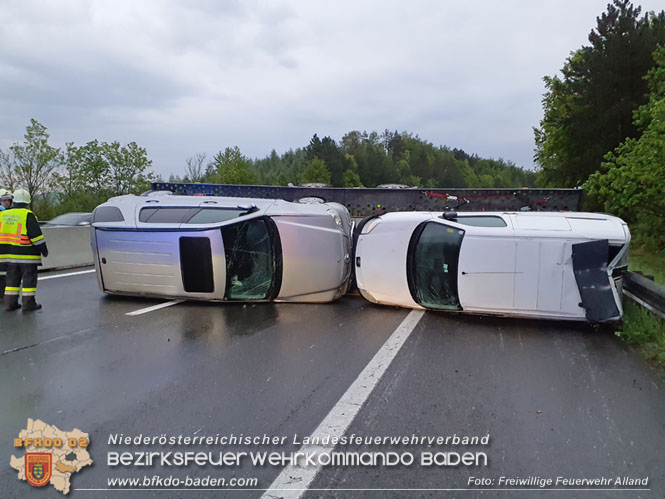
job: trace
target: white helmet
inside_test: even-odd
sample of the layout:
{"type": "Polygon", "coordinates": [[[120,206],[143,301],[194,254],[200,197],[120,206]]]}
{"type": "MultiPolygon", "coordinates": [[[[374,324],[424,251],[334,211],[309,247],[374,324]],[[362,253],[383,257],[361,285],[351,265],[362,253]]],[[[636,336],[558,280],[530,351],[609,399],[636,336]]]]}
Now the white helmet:
{"type": "Polygon", "coordinates": [[[14,203],[23,203],[28,204],[31,202],[31,198],[29,193],[27,190],[23,189],[18,189],[14,191],[13,195],[13,199],[14,203]]]}
{"type": "Polygon", "coordinates": [[[6,189],[2,188],[0,188],[0,200],[11,199],[12,199],[12,193],[6,189]]]}

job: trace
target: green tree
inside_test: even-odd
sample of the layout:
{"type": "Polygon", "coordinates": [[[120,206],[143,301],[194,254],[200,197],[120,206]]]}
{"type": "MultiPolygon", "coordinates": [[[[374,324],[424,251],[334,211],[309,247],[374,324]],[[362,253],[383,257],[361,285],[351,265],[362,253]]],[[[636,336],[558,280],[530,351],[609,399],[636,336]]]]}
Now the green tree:
{"type": "Polygon", "coordinates": [[[300,177],[300,184],[319,182],[330,184],[331,180],[331,175],[324,161],[316,157],[308,163],[300,177]]]}
{"type": "Polygon", "coordinates": [[[597,24],[588,37],[590,44],[573,52],[562,68],[562,76],[544,77],[546,91],[542,102],[545,116],[534,130],[536,146],[535,159],[540,168],[539,181],[541,185],[562,187],[579,185],[592,173],[599,169],[604,155],[628,137],[635,137],[638,131],[632,122],[632,111],[645,102],[646,84],[643,77],[652,65],[651,54],[665,38],[665,12],[640,16],[641,8],[633,6],[629,0],[615,0],[597,20],[597,24]]]}
{"type": "Polygon", "coordinates": [[[363,187],[360,177],[358,173],[358,165],[354,157],[349,154],[345,154],[344,159],[345,164],[347,168],[344,173],[343,182],[343,186],[348,188],[357,187],[363,187]]]}
{"type": "Polygon", "coordinates": [[[594,173],[584,185],[586,192],[604,207],[606,211],[615,213],[627,219],[638,223],[642,237],[655,244],[661,249],[665,249],[665,158],[665,48],[659,48],[654,54],[655,65],[649,72],[646,79],[651,91],[648,102],[635,112],[635,125],[643,133],[636,139],[627,139],[613,151],[606,155],[601,171],[594,173]]]}
{"type": "MultiPolygon", "coordinates": [[[[63,212],[72,211],[88,211],[104,201],[109,197],[104,185],[104,176],[107,172],[106,162],[98,156],[94,158],[95,165],[89,169],[86,166],[87,155],[91,154],[92,142],[80,147],[71,142],[65,144],[65,150],[61,153],[60,161],[64,169],[63,173],[58,174],[57,188],[61,193],[58,210],[63,212]],[[103,173],[94,176],[90,173],[102,162],[103,173]]],[[[94,147],[98,149],[98,143],[94,140],[94,147]]]]}
{"type": "Polygon", "coordinates": [[[53,147],[48,143],[49,137],[46,127],[34,119],[31,119],[25,134],[23,143],[15,143],[9,147],[10,154],[4,155],[0,164],[0,184],[12,189],[19,188],[25,188],[30,194],[34,201],[51,189],[57,178],[56,174],[59,166],[58,158],[60,153],[59,149],[53,147]]]}
{"type": "Polygon", "coordinates": [[[211,165],[212,170],[211,181],[216,183],[225,184],[231,184],[254,185],[258,183],[258,176],[251,170],[252,166],[251,160],[241,154],[239,147],[235,146],[233,147],[228,147],[223,151],[218,152],[213,158],[211,165]]]}
{"type": "Polygon", "coordinates": [[[112,183],[111,188],[115,195],[120,195],[132,193],[139,193],[150,188],[150,183],[154,177],[149,171],[152,161],[148,158],[146,149],[139,146],[134,142],[130,142],[124,147],[118,141],[108,144],[103,142],[103,148],[109,164],[111,179],[112,183]]]}
{"type": "Polygon", "coordinates": [[[154,174],[149,171],[151,164],[145,149],[132,142],[123,147],[119,142],[106,143],[93,140],[80,147],[68,142],[59,160],[64,167],[63,173],[58,176],[58,184],[62,197],[59,209],[66,211],[89,211],[112,196],[134,193],[138,194],[149,189],[150,182],[154,180],[154,174]]]}
{"type": "Polygon", "coordinates": [[[339,187],[343,186],[343,178],[345,169],[344,160],[344,154],[333,139],[327,136],[322,139],[319,138],[317,134],[314,134],[309,144],[305,149],[309,165],[313,159],[318,158],[324,162],[330,174],[330,180],[327,182],[334,186],[339,187]]]}
{"type": "Polygon", "coordinates": [[[61,157],[61,161],[65,169],[65,173],[61,183],[63,191],[68,195],[75,195],[80,192],[87,191],[102,195],[110,195],[108,180],[110,176],[110,167],[103,146],[96,139],[82,146],[77,146],[72,143],[68,143],[61,157]]]}
{"type": "Polygon", "coordinates": [[[359,176],[357,172],[350,169],[344,172],[344,187],[348,188],[359,187],[363,187],[359,176]]]}

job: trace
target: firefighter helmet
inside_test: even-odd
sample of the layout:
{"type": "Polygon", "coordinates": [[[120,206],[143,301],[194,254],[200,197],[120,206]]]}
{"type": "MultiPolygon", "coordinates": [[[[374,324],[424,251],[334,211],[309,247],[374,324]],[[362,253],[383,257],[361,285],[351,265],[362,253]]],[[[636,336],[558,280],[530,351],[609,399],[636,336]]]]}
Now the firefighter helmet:
{"type": "Polygon", "coordinates": [[[22,203],[29,204],[31,201],[31,197],[28,191],[24,189],[18,189],[14,191],[13,196],[14,203],[22,203]]]}

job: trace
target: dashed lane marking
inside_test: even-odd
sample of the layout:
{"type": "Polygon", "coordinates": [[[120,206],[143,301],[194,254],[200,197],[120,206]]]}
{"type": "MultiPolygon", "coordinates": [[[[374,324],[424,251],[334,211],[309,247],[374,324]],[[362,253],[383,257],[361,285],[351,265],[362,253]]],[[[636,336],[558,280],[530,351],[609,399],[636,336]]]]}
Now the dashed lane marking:
{"type": "MultiPolygon", "coordinates": [[[[310,440],[319,441],[325,436],[340,437],[344,434],[387,369],[424,314],[424,311],[412,310],[392,334],[349,388],[320,424],[314,431],[310,440]]],[[[262,499],[282,498],[287,499],[299,499],[308,488],[322,466],[290,466],[285,467],[266,492],[262,495],[262,499]]],[[[298,452],[313,452],[317,453],[328,452],[334,450],[334,445],[303,445],[298,452]]]]}
{"type": "Polygon", "coordinates": [[[181,303],[186,300],[174,300],[172,301],[166,302],[149,307],[126,313],[125,315],[131,316],[135,316],[140,315],[171,306],[181,303]]]}
{"type": "Polygon", "coordinates": [[[57,278],[71,276],[84,274],[91,273],[95,272],[95,269],[91,269],[89,270],[81,271],[77,272],[73,272],[62,274],[46,276],[43,277],[41,276],[38,277],[38,282],[40,281],[57,278]]]}

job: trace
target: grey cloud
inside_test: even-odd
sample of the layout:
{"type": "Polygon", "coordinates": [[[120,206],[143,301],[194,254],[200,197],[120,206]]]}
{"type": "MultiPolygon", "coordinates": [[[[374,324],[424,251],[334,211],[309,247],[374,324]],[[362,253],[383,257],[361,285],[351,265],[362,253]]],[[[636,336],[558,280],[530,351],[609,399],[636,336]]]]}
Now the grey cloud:
{"type": "MultiPolygon", "coordinates": [[[[30,117],[45,124],[57,146],[67,141],[132,140],[147,148],[156,170],[165,176],[182,172],[185,158],[199,151],[211,154],[232,144],[253,158],[306,145],[314,132],[337,139],[350,130],[408,130],[432,142],[492,157],[501,157],[527,167],[532,165],[533,130],[541,116],[542,76],[556,73],[570,52],[582,45],[608,0],[575,0],[446,2],[419,0],[411,2],[374,0],[326,2],[304,0],[282,1],[158,0],[124,1],[62,0],[55,2],[8,0],[0,4],[0,148],[21,139],[30,117]]],[[[644,10],[661,9],[656,0],[643,0],[644,10]]]]}
{"type": "Polygon", "coordinates": [[[3,81],[2,98],[17,102],[34,103],[47,105],[55,103],[61,106],[81,107],[94,109],[112,106],[123,106],[129,108],[158,107],[167,105],[189,90],[185,84],[160,77],[150,73],[127,67],[121,64],[109,66],[102,71],[91,71],[84,67],[76,69],[59,67],[51,64],[42,64],[38,66],[19,65],[21,61],[12,61],[17,64],[16,68],[25,76],[19,80],[3,81]]]}

